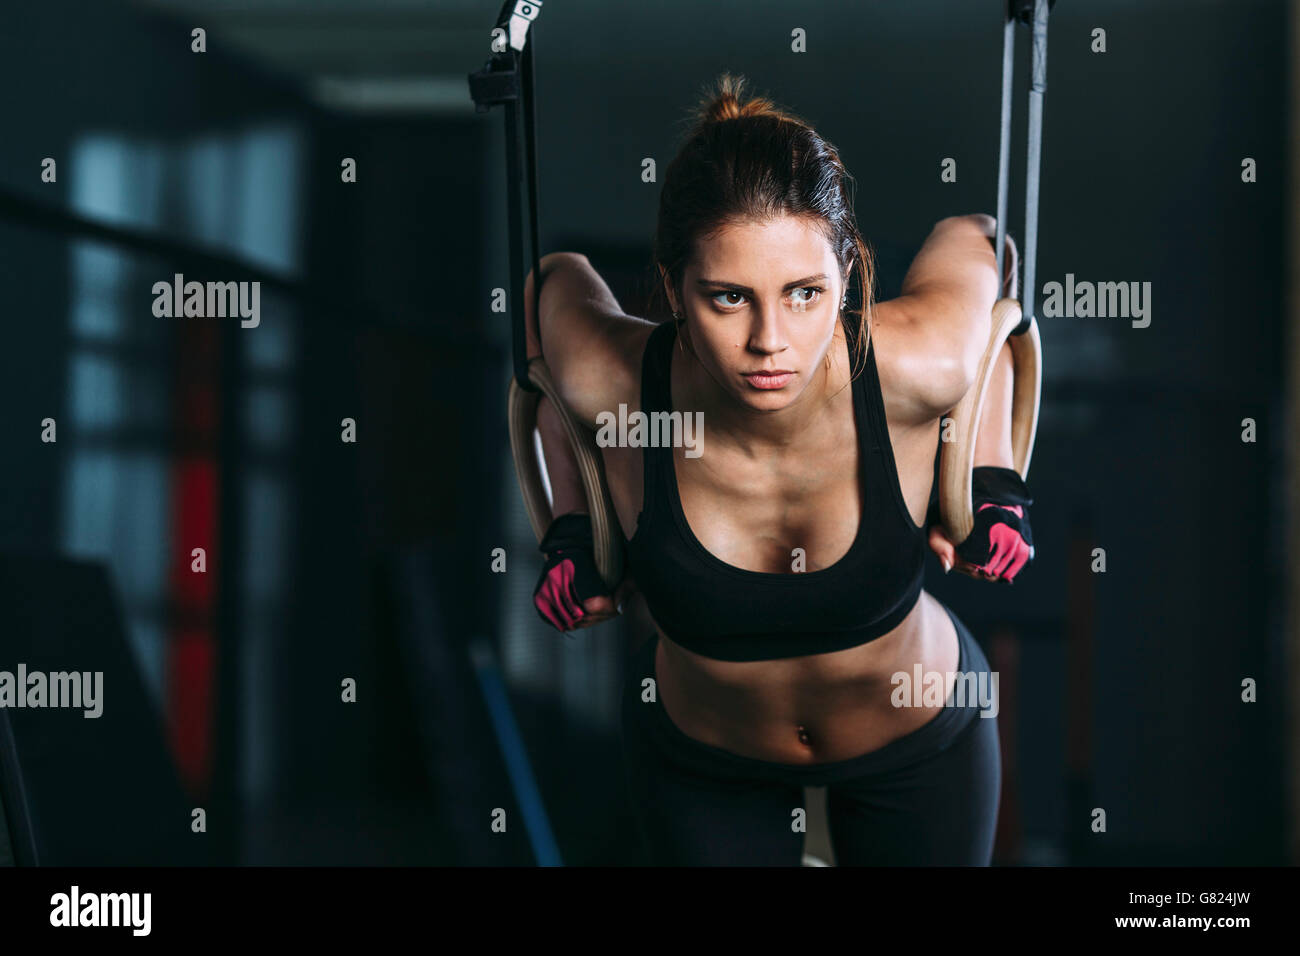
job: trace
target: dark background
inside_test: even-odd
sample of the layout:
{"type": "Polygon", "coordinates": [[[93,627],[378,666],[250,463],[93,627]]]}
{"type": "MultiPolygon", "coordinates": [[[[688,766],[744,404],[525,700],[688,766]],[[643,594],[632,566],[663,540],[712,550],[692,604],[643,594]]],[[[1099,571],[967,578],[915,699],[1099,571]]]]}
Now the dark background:
{"type": "MultiPolygon", "coordinates": [[[[9,92],[0,162],[0,287],[3,293],[0,669],[103,666],[130,707],[114,726],[33,711],[10,714],[43,862],[550,863],[546,831],[566,864],[640,862],[622,784],[615,698],[630,634],[618,623],[562,640],[539,624],[528,601],[539,566],[510,465],[504,413],[509,327],[489,298],[508,282],[502,113],[474,114],[464,75],[484,65],[496,2],[116,2],[64,1],[13,7],[0,34],[0,84],[9,92]],[[153,317],[151,285],[178,272],[201,281],[264,277],[261,323],[153,317]],[[89,816],[49,796],[81,785],[117,795],[89,816]],[[191,548],[208,549],[207,576],[189,573],[191,548]],[[54,756],[129,751],[131,763],[54,756]],[[191,808],[207,810],[207,834],[190,832],[191,808]],[[342,158],[357,159],[358,182],[340,183],[342,158]],[[207,28],[207,53],[190,52],[193,27],[207,28]],[[40,442],[43,418],[58,421],[58,443],[40,442]],[[357,680],[357,703],[340,703],[340,681],[357,680]],[[341,419],[357,420],[357,443],[340,442],[341,419]],[[508,573],[491,573],[492,549],[506,548],[508,573]],[[43,158],[58,160],[58,182],[40,181],[43,158]],[[493,808],[507,811],[507,833],[490,831],[493,808]]],[[[1030,476],[1037,559],[1010,590],[945,578],[931,559],[927,587],[965,619],[1003,673],[1005,786],[995,861],[1008,864],[1287,863],[1285,618],[1285,441],[1284,201],[1287,10],[1282,2],[1062,2],[1051,15],[1038,279],[1151,282],[1151,326],[1104,318],[1040,319],[1045,362],[1042,414],[1030,476]],[[1245,677],[1259,681],[1259,703],[1240,702],[1245,677]],[[1258,161],[1258,183],[1240,181],[1245,156],[1258,161]],[[1090,832],[1094,807],[1107,810],[1107,833],[1090,832]],[[1106,550],[1106,574],[1089,571],[1094,547],[1106,550]],[[1107,53],[1090,52],[1093,29],[1106,30],[1107,53]],[[1258,442],[1241,441],[1242,419],[1256,420],[1258,442]]],[[[935,220],[995,208],[1000,47],[999,2],[616,4],[549,0],[536,29],[541,248],[587,253],[630,313],[643,312],[658,184],[640,181],[645,156],[665,171],[701,85],[728,69],[810,122],[838,148],[857,181],[858,222],[880,257],[880,296],[889,298],[935,220]],[[789,52],[792,28],[807,30],[808,53],[789,52]],[[943,158],[957,159],[957,182],[940,182],[943,158]]],[[[1021,241],[1027,34],[1017,59],[1011,231],[1021,241]]]]}

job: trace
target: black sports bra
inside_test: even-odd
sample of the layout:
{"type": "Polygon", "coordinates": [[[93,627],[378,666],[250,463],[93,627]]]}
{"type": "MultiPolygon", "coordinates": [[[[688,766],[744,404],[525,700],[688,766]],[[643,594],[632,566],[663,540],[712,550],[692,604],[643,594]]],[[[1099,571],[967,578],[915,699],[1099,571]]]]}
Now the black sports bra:
{"type": "MultiPolygon", "coordinates": [[[[922,589],[926,534],[910,517],[900,488],[888,432],[872,340],[865,369],[852,383],[864,504],[856,538],[847,553],[832,566],[808,572],[778,573],[756,572],[729,565],[707,551],[691,531],[681,507],[671,447],[643,447],[644,497],[634,536],[627,543],[628,567],[656,623],[671,640],[704,657],[732,661],[766,660],[832,652],[868,642],[894,629],[917,603],[922,589]]],[[[669,372],[676,327],[667,321],[650,333],[642,363],[641,406],[646,414],[672,411],[669,372]]]]}

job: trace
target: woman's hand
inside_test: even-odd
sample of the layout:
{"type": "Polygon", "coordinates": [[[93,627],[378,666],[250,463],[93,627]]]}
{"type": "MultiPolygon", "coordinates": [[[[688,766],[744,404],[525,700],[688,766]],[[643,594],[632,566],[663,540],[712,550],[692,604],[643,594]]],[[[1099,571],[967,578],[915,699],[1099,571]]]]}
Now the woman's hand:
{"type": "Polygon", "coordinates": [[[956,547],[939,525],[932,525],[929,530],[929,546],[939,559],[946,572],[953,570],[957,571],[980,580],[991,581],[995,578],[977,566],[962,560],[956,553],[956,547]]]}
{"type": "Polygon", "coordinates": [[[929,544],[947,571],[953,569],[981,580],[1011,582],[1035,554],[1027,509],[1033,502],[1023,481],[1013,469],[983,466],[974,469],[972,475],[972,499],[975,522],[970,536],[959,545],[954,544],[935,519],[929,530],[929,544]]]}
{"type": "Polygon", "coordinates": [[[607,621],[618,615],[631,585],[630,579],[625,578],[611,596],[596,568],[590,518],[587,514],[571,513],[556,517],[539,546],[546,560],[534,591],[534,606],[544,621],[561,632],[584,628],[607,621]]]}
{"type": "MultiPolygon", "coordinates": [[[[931,527],[929,533],[929,545],[946,569],[955,570],[979,580],[1011,583],[1014,578],[1033,557],[1033,546],[1024,541],[1016,530],[1002,521],[997,521],[985,533],[986,537],[992,539],[988,560],[981,565],[962,560],[955,546],[939,526],[931,527]]],[[[1018,516],[1024,515],[1023,507],[1017,506],[1011,511],[1018,516]]],[[[973,532],[971,538],[977,538],[977,533],[973,532]]]]}

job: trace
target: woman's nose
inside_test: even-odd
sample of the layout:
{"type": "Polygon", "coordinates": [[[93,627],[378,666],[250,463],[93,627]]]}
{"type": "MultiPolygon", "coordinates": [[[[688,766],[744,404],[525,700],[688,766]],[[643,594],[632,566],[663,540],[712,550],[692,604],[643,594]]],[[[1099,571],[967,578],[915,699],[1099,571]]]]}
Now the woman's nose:
{"type": "Polygon", "coordinates": [[[779,323],[771,316],[760,314],[752,327],[749,342],[751,348],[765,354],[775,353],[783,350],[786,346],[784,333],[779,323]]]}

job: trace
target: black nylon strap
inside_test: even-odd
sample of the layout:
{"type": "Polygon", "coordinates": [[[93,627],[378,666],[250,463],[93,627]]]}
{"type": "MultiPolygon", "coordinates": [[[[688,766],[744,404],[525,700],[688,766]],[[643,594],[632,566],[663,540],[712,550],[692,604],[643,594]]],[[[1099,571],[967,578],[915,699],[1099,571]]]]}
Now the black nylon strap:
{"type": "Polygon", "coordinates": [[[538,236],[534,46],[534,24],[542,7],[542,0],[507,0],[497,18],[497,27],[505,31],[508,41],[506,48],[494,54],[480,71],[468,75],[471,96],[478,112],[486,112],[494,105],[505,105],[507,198],[508,210],[510,289],[510,309],[512,325],[512,356],[515,380],[522,389],[534,392],[539,390],[529,381],[524,300],[524,226],[521,212],[523,179],[527,178],[528,204],[528,226],[534,282],[533,299],[535,316],[540,298],[540,246],[538,236]],[[522,157],[519,143],[520,101],[524,126],[524,147],[522,157]]]}
{"type": "MultiPolygon", "coordinates": [[[[1030,24],[1033,19],[1035,0],[1009,0],[1008,7],[1008,15],[1010,19],[1014,19],[1023,24],[1030,24]]],[[[1049,0],[1049,9],[1054,6],[1055,0],[1049,0]]]]}
{"type": "Polygon", "coordinates": [[[996,246],[998,276],[1003,276],[1010,155],[1012,83],[1014,56],[1014,27],[1017,22],[1030,25],[1031,39],[1031,69],[1028,110],[1024,248],[1023,252],[1024,274],[1021,299],[1022,318],[1011,334],[1020,335],[1027,332],[1035,314],[1038,220],[1042,142],[1042,121],[1046,87],[1047,51],[1047,19],[1055,0],[1009,0],[1004,24],[998,180],[996,246]]]}
{"type": "MultiPolygon", "coordinates": [[[[538,226],[538,192],[535,101],[534,42],[530,42],[523,53],[523,93],[526,146],[526,168],[528,179],[530,245],[532,253],[533,295],[533,312],[539,325],[538,331],[540,339],[540,294],[542,283],[538,226]]],[[[516,380],[523,384],[527,381],[527,352],[525,316],[522,306],[522,294],[518,300],[519,305],[515,312],[513,343],[516,380]]],[[[516,274],[522,283],[522,273],[517,270],[516,274]]]]}
{"type": "Polygon", "coordinates": [[[1014,333],[1024,334],[1035,314],[1036,294],[1036,257],[1038,237],[1038,219],[1042,141],[1042,124],[1046,87],[1047,59],[1047,22],[1050,5],[1049,0],[1036,0],[1031,31],[1031,80],[1028,98],[1028,129],[1025,230],[1024,286],[1022,296],[1022,318],[1014,333]]]}

